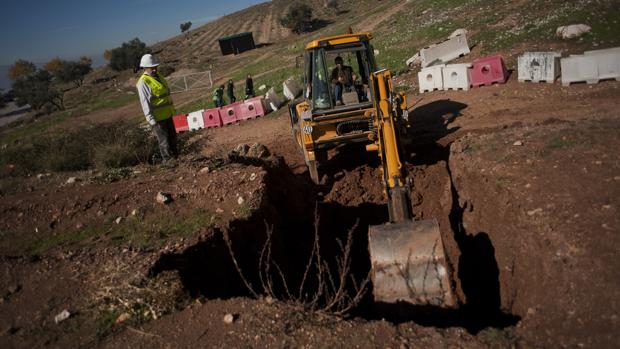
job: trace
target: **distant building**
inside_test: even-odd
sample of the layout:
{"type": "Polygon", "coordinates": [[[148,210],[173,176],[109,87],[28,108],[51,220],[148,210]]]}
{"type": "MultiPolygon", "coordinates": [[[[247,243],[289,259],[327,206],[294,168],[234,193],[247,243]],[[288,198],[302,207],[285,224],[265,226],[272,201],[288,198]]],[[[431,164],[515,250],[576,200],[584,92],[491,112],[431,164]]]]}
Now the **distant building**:
{"type": "Polygon", "coordinates": [[[222,54],[222,55],[237,54],[256,48],[254,43],[253,36],[251,32],[246,32],[220,38],[218,40],[222,54]]]}

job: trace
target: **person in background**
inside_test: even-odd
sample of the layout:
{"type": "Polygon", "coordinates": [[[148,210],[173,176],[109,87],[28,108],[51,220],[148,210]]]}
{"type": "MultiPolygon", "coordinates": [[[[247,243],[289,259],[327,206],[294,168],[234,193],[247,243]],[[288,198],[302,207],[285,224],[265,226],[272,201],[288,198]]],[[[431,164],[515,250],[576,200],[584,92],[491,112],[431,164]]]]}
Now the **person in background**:
{"type": "Polygon", "coordinates": [[[229,80],[227,84],[227,95],[231,104],[235,102],[236,101],[236,97],[234,95],[234,85],[232,79],[229,79],[229,80]]]}
{"type": "Polygon", "coordinates": [[[246,99],[254,97],[255,95],[254,96],[253,80],[250,74],[248,74],[246,80],[245,85],[245,89],[246,99]]]}
{"type": "Polygon", "coordinates": [[[141,57],[140,66],[144,71],[136,85],[138,92],[141,105],[146,119],[158,141],[159,148],[163,162],[167,162],[178,156],[176,133],[172,119],[176,112],[174,108],[173,103],[167,83],[163,76],[157,72],[157,68],[160,64],[158,59],[154,56],[150,54],[146,54],[141,57]]]}
{"type": "Polygon", "coordinates": [[[224,85],[221,85],[213,91],[213,100],[216,108],[219,108],[225,106],[223,98],[224,85]]]}

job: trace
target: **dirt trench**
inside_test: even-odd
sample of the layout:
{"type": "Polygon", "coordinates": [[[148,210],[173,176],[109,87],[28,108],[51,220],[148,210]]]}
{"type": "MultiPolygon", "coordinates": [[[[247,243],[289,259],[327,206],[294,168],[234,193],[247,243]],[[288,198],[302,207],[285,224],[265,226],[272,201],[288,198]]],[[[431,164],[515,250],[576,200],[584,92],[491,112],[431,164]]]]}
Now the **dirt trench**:
{"type": "MultiPolygon", "coordinates": [[[[353,231],[351,275],[357,284],[368,277],[370,268],[367,234],[369,226],[385,223],[388,219],[387,207],[378,178],[378,161],[359,148],[351,147],[332,151],[329,163],[320,170],[328,177],[326,185],[316,186],[310,182],[307,173],[294,174],[282,159],[268,161],[261,164],[266,170],[264,195],[259,209],[246,219],[233,221],[225,229],[213,231],[208,238],[180,252],[163,255],[150,270],[153,276],[170,269],[178,272],[189,297],[215,299],[252,296],[254,292],[264,294],[264,283],[280,300],[299,299],[317,292],[314,266],[309,272],[311,276],[304,278],[315,236],[319,238],[322,257],[337,274],[338,257],[342,255],[339,243],[346,243],[348,231],[353,231]],[[265,273],[264,261],[267,232],[271,232],[271,243],[267,245],[274,263],[269,272],[265,273]],[[225,233],[229,236],[236,262],[253,291],[248,290],[230,256],[229,250],[224,238],[225,233]],[[303,281],[304,292],[298,290],[303,281]]],[[[504,305],[512,301],[501,297],[515,293],[501,285],[492,237],[485,232],[469,233],[463,223],[463,214],[468,208],[467,203],[463,205],[450,171],[450,145],[443,146],[425,140],[411,147],[412,152],[419,155],[413,157],[409,170],[415,184],[412,194],[412,206],[418,218],[438,218],[450,265],[453,270],[454,288],[460,302],[459,310],[447,310],[431,307],[377,304],[372,301],[372,284],[368,293],[350,313],[351,316],[374,320],[384,319],[396,324],[411,321],[424,326],[444,328],[451,327],[463,327],[474,334],[487,327],[503,328],[517,324],[520,318],[504,305]]],[[[352,295],[355,291],[354,282],[348,282],[347,289],[352,295]]]]}

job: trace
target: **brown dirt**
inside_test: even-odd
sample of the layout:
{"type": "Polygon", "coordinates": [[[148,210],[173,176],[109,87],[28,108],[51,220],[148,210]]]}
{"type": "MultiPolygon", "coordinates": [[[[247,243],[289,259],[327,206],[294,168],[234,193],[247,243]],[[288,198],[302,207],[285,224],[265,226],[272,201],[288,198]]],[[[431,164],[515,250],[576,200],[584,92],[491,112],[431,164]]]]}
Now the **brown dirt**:
{"type": "MultiPolygon", "coordinates": [[[[325,186],[311,186],[302,159],[291,138],[286,110],[238,125],[197,133],[191,140],[201,147],[201,153],[184,157],[176,168],[143,167],[119,181],[104,184],[93,180],[97,173],[55,174],[46,179],[25,178],[2,195],[0,231],[0,340],[4,347],[193,347],[197,346],[308,347],[326,346],[371,347],[614,347],[619,307],[618,256],[620,158],[608,149],[618,148],[620,82],[603,82],[597,85],[519,84],[513,78],[507,84],[467,91],[435,92],[409,98],[413,108],[409,169],[414,182],[413,207],[418,218],[438,218],[462,308],[454,312],[411,312],[398,315],[373,310],[365,300],[349,319],[310,314],[282,300],[252,299],[239,282],[221,239],[221,231],[230,230],[245,270],[264,240],[264,219],[273,224],[280,243],[278,253],[291,261],[284,272],[293,274],[311,229],[315,201],[321,215],[321,236],[340,236],[360,218],[355,237],[363,242],[366,227],[387,220],[376,158],[353,146],[334,150],[321,170],[326,176],[325,186]],[[275,157],[267,161],[218,162],[235,144],[260,142],[286,161],[286,167],[275,157]],[[158,190],[170,192],[175,202],[165,206],[153,202],[158,190]],[[52,318],[65,308],[75,315],[58,325],[52,318]],[[113,324],[124,311],[133,316],[124,323],[113,324]],[[236,314],[234,324],[223,324],[225,313],[236,314]],[[71,186],[64,183],[71,174],[83,180],[71,186]],[[240,206],[237,193],[245,199],[240,206]],[[209,165],[210,172],[199,171],[209,165]]],[[[361,260],[355,273],[363,273],[367,261],[361,260]]],[[[413,76],[398,77],[409,83],[413,76]]],[[[363,243],[356,250],[363,256],[363,243]]]]}

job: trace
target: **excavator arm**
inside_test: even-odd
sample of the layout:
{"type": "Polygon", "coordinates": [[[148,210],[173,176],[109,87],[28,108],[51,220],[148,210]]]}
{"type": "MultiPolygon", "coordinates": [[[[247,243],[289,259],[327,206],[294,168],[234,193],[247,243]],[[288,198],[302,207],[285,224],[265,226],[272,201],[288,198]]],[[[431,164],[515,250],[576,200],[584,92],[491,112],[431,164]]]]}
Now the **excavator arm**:
{"type": "Polygon", "coordinates": [[[383,185],[388,197],[390,222],[403,222],[411,219],[411,210],[409,202],[409,186],[406,179],[406,172],[400,157],[400,139],[399,122],[406,111],[406,96],[402,94],[394,94],[392,78],[390,71],[384,70],[373,73],[372,77],[374,96],[374,109],[373,126],[376,131],[376,142],[369,147],[377,150],[382,163],[383,171],[383,185]]]}
{"type": "Polygon", "coordinates": [[[374,109],[372,116],[374,133],[366,150],[377,151],[382,163],[382,173],[384,189],[388,199],[390,222],[383,225],[369,226],[369,248],[372,266],[373,293],[376,301],[390,303],[406,302],[416,305],[428,305],[451,308],[457,305],[450,280],[451,270],[446,260],[439,226],[435,219],[414,221],[410,205],[410,184],[406,178],[406,172],[401,159],[400,142],[400,123],[406,108],[406,99],[404,95],[394,93],[391,73],[385,69],[371,74],[373,90],[374,109]]]}

